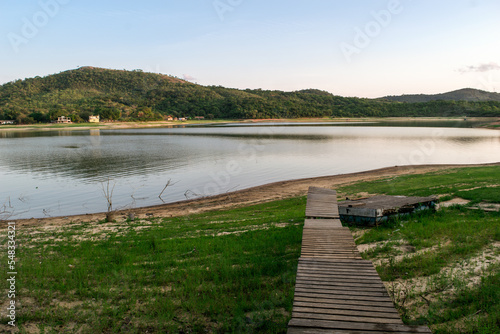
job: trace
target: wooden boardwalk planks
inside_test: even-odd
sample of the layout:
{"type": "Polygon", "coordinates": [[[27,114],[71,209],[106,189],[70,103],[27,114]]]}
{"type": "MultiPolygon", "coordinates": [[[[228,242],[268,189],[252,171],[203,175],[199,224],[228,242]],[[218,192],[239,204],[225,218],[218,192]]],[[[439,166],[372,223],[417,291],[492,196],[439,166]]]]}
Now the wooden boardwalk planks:
{"type": "Polygon", "coordinates": [[[340,219],[305,219],[304,228],[309,229],[328,229],[336,227],[342,227],[342,225],[340,219]]]}
{"type": "Polygon", "coordinates": [[[306,217],[327,218],[339,218],[339,213],[337,203],[336,195],[336,191],[332,190],[314,187],[310,187],[308,193],[306,208],[306,217]]]}
{"type": "Polygon", "coordinates": [[[427,326],[408,326],[404,325],[372,263],[361,258],[349,229],[343,227],[338,219],[338,212],[335,192],[330,190],[310,187],[305,215],[312,218],[306,220],[304,225],[301,256],[298,265],[292,316],[288,329],[288,334],[328,333],[431,333],[427,326]],[[326,205],[323,210],[320,205],[326,205]]]}

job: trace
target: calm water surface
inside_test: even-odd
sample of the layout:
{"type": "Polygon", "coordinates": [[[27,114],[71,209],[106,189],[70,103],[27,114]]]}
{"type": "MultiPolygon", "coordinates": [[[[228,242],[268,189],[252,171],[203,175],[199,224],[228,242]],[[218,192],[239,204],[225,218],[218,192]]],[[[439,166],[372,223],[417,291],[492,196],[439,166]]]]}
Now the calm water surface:
{"type": "MultiPolygon", "coordinates": [[[[290,125],[276,124],[147,129],[26,132],[0,132],[0,204],[5,203],[17,218],[42,217],[106,211],[106,202],[101,188],[109,181],[114,187],[113,200],[114,208],[137,207],[175,201],[250,187],[275,181],[355,172],[396,165],[423,164],[463,164],[500,162],[500,131],[464,128],[444,128],[442,124],[432,123],[432,127],[422,127],[420,123],[404,124],[399,123],[369,124],[303,124],[299,126],[295,123],[290,125]],[[162,195],[162,199],[157,198],[169,179],[172,183],[162,195]]],[[[458,122],[455,126],[468,126],[467,122],[458,122]]]]}

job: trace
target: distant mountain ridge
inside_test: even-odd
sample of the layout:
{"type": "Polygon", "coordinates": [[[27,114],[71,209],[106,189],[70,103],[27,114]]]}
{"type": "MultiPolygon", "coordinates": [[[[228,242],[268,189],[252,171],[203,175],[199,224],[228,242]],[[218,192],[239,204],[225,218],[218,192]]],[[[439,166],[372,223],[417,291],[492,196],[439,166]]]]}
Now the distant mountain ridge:
{"type": "Polygon", "coordinates": [[[500,93],[490,92],[485,91],[476,89],[468,88],[467,88],[439,94],[426,95],[424,94],[418,94],[395,96],[388,96],[381,98],[386,100],[398,102],[417,103],[435,101],[469,101],[480,102],[493,101],[500,102],[500,93]]]}
{"type": "Polygon", "coordinates": [[[46,76],[13,81],[0,86],[0,120],[14,120],[17,124],[46,123],[57,120],[59,116],[69,117],[74,122],[87,122],[90,115],[99,115],[101,120],[140,121],[153,121],[173,118],[238,119],[259,119],[315,117],[461,117],[465,115],[472,117],[500,116],[500,99],[499,94],[468,89],[431,96],[421,95],[375,99],[337,96],[329,92],[313,89],[307,89],[290,92],[275,90],[249,89],[242,90],[217,86],[203,86],[168,75],[144,72],[140,70],[131,71],[106,69],[87,66],[46,76]]]}

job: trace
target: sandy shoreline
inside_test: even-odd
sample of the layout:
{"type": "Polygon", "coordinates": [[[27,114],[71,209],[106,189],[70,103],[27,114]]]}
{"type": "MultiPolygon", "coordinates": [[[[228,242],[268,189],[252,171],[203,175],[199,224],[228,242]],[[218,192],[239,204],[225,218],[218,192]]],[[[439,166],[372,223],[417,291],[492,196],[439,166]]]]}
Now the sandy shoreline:
{"type": "MultiPolygon", "coordinates": [[[[448,118],[444,117],[397,117],[377,118],[363,117],[361,118],[308,118],[286,119],[256,119],[234,120],[204,121],[189,121],[185,122],[175,121],[132,122],[119,122],[99,123],[96,125],[89,125],[89,123],[85,123],[75,126],[75,124],[69,125],[38,124],[30,125],[0,126],[0,131],[4,131],[8,132],[15,131],[32,131],[85,130],[99,129],[104,130],[136,129],[147,128],[177,127],[182,126],[234,123],[266,123],[270,122],[277,123],[282,123],[319,122],[317,123],[328,122],[338,122],[347,123],[364,122],[397,121],[463,121],[463,118],[455,117],[448,118]]],[[[486,124],[480,128],[493,129],[498,129],[496,126],[500,125],[500,117],[476,117],[467,119],[470,121],[484,121],[486,124]]]]}
{"type": "MultiPolygon", "coordinates": [[[[362,181],[371,181],[389,177],[402,175],[421,174],[461,167],[500,166],[500,162],[496,163],[472,165],[432,165],[410,166],[396,166],[361,172],[300,179],[276,182],[250,188],[214,196],[153,206],[115,211],[115,218],[117,222],[125,221],[129,213],[133,213],[136,218],[157,217],[167,217],[180,216],[230,208],[255,204],[299,196],[306,195],[309,186],[314,186],[334,189],[343,186],[362,181]]],[[[49,226],[59,226],[71,223],[97,221],[105,219],[106,212],[58,217],[22,219],[16,220],[18,226],[34,226],[38,225],[49,226]]],[[[2,222],[0,226],[1,229],[6,226],[6,222],[2,222]]]]}

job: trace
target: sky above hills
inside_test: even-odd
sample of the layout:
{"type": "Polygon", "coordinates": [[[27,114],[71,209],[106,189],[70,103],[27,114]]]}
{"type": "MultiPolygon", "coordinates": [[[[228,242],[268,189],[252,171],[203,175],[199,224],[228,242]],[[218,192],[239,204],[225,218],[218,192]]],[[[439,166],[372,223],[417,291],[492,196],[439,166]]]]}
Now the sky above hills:
{"type": "Polygon", "coordinates": [[[204,85],[220,85],[225,87],[274,89],[287,91],[311,88],[321,89],[343,96],[374,97],[415,93],[434,94],[467,87],[500,93],[500,44],[497,36],[500,29],[500,1],[496,0],[313,0],[185,0],[104,1],[88,0],[25,0],[21,1],[5,1],[0,4],[0,61],[2,65],[0,83],[28,77],[43,76],[82,66],[92,66],[116,69],[135,69],[172,75],[204,85]]]}

